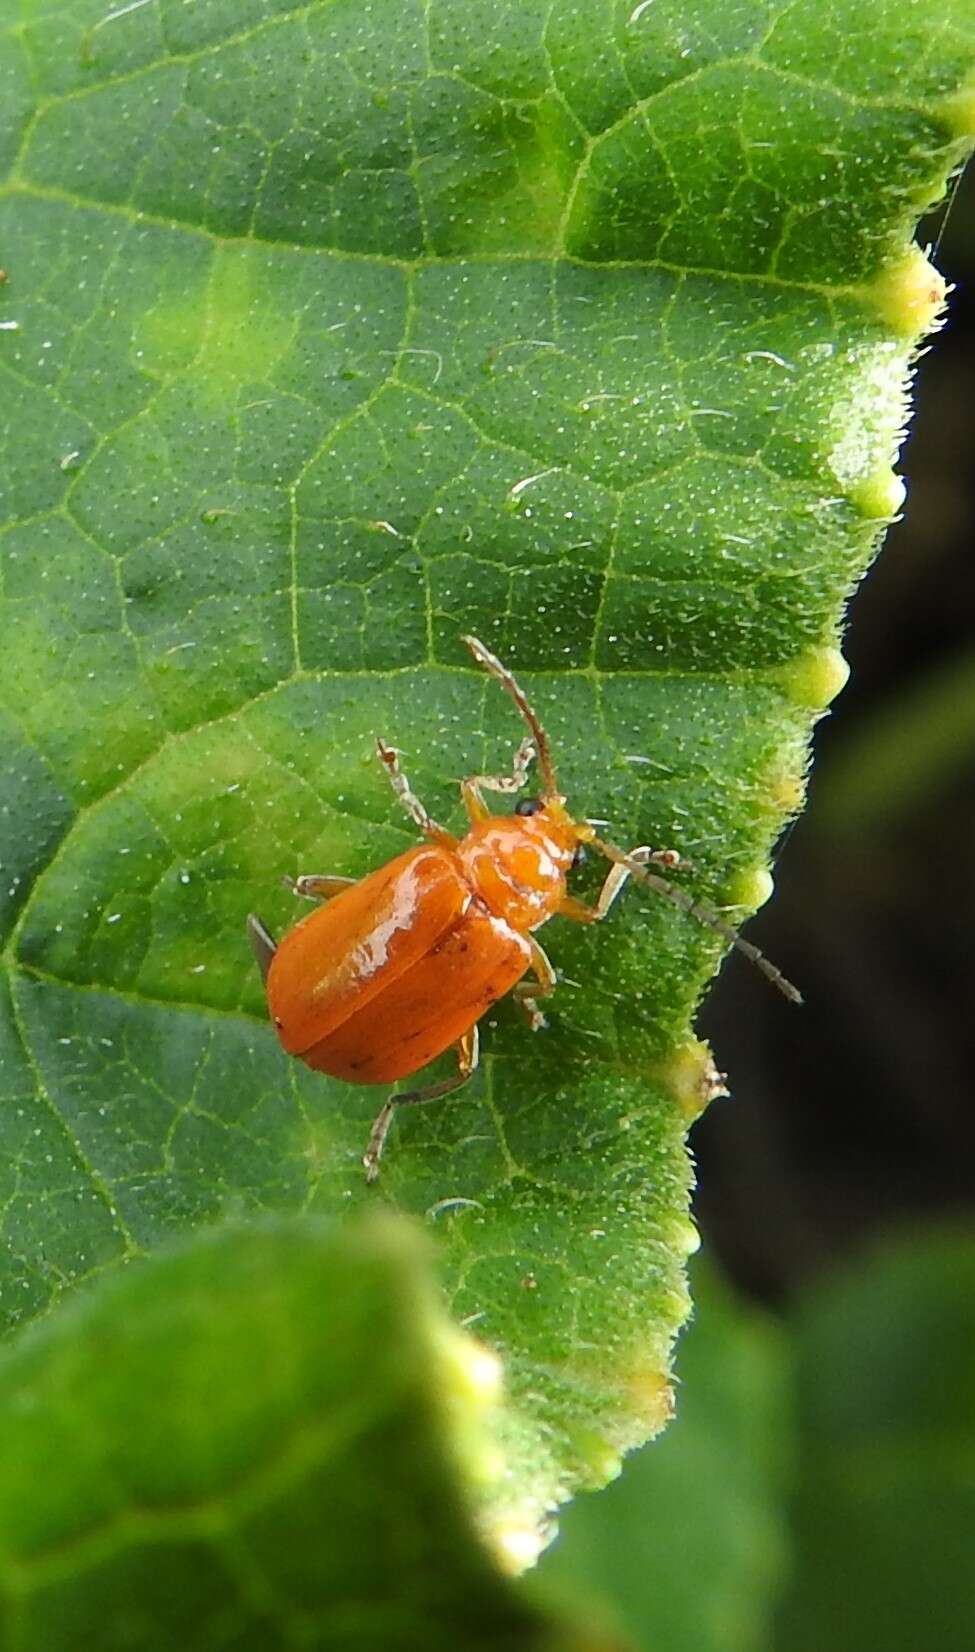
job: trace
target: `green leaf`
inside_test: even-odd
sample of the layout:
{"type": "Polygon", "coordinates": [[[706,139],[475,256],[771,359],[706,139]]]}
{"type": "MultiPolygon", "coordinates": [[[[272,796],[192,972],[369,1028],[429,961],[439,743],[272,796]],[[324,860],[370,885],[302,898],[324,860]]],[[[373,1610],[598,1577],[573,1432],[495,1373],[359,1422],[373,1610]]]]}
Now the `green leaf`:
{"type": "MultiPolygon", "coordinates": [[[[657,1],[653,4],[235,0],[21,7],[3,0],[0,230],[8,279],[0,294],[7,521],[0,540],[3,920],[2,1306],[11,1327],[50,1307],[68,1287],[193,1225],[274,1210],[344,1211],[369,1199],[358,1162],[377,1096],[306,1072],[278,1051],[242,934],[250,906],[278,930],[295,916],[280,873],[361,873],[412,841],[371,754],[376,732],[402,748],[429,807],[457,825],[456,777],[504,767],[520,729],[500,692],[471,669],[457,636],[474,630],[523,674],[549,724],[573,808],[611,819],[617,841],[674,846],[695,863],[687,887],[745,915],[766,893],[770,844],[800,797],[810,723],[843,680],[835,645],[842,602],[900,497],[891,474],[914,340],[935,314],[940,284],[907,240],[913,218],[941,189],[973,123],[971,6],[657,1]]],[[[505,1005],[487,1019],[485,1062],[461,1100],[398,1119],[379,1196],[436,1221],[452,1304],[508,1360],[510,1465],[497,1516],[520,1554],[540,1513],[578,1484],[594,1484],[668,1415],[668,1345],[686,1310],[687,1124],[708,1098],[711,1067],[689,1021],[720,951],[715,936],[637,891],[596,934],[553,924],[550,949],[563,978],[546,1034],[530,1037],[505,1005]]]]}
{"type": "Polygon", "coordinates": [[[574,1588],[581,1601],[598,1593],[608,1601],[636,1644],[650,1652],[765,1652],[772,1609],[784,1580],[789,1545],[784,1505],[786,1469],[791,1466],[791,1370],[781,1332],[769,1319],[743,1307],[717,1279],[694,1267],[695,1317],[680,1339],[676,1364],[681,1393],[677,1416],[663,1440],[628,1460],[621,1478],[601,1495],[579,1499],[566,1513],[557,1542],[541,1560],[539,1578],[574,1588]]]}
{"type": "Polygon", "coordinates": [[[819,1288],[798,1316],[800,1453],[792,1519],[796,1561],[795,1577],[780,1616],[776,1645],[784,1652],[847,1652],[880,1645],[888,1652],[914,1652],[920,1645],[961,1652],[970,1647],[975,1598],[971,1562],[975,1523],[975,1238],[970,1229],[905,1236],[880,1248],[860,1266],[819,1288]]]}
{"type": "Polygon", "coordinates": [[[406,1223],[387,1219],[340,1232],[324,1220],[305,1217],[226,1227],[105,1282],[53,1319],[36,1328],[0,1361],[0,1623],[5,1647],[61,1652],[95,1645],[107,1652],[224,1648],[467,1649],[510,1647],[533,1652],[612,1652],[603,1637],[555,1623],[495,1574],[473,1531],[458,1480],[457,1457],[464,1454],[468,1475],[485,1467],[483,1353],[449,1327],[431,1299],[421,1247],[406,1223]]]}

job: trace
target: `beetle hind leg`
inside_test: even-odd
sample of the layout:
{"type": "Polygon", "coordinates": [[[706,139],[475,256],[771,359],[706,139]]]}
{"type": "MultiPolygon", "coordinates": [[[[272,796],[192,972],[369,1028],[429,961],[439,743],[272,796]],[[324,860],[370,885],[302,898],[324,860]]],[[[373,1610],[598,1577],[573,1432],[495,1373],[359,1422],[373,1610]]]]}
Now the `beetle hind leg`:
{"type": "Polygon", "coordinates": [[[262,979],[266,983],[269,970],[277,949],[277,945],[273,937],[260,918],[255,913],[249,913],[247,920],[247,933],[251,948],[261,973],[262,979]]]}
{"type": "Polygon", "coordinates": [[[398,1106],[422,1104],[442,1098],[464,1085],[477,1068],[479,1057],[479,1040],[478,1029],[476,1025],[459,1039],[456,1047],[458,1060],[458,1073],[452,1078],[435,1083],[417,1091],[394,1094],[387,1100],[374,1121],[362,1163],[365,1169],[367,1184],[377,1179],[380,1160],[395,1110],[398,1106]]]}

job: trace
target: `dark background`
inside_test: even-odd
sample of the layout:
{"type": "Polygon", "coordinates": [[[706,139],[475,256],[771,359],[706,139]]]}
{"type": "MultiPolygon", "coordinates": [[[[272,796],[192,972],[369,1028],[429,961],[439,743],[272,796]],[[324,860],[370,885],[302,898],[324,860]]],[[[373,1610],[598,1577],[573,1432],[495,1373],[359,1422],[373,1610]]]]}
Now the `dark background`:
{"type": "Polygon", "coordinates": [[[738,956],[729,959],[700,1019],[720,1068],[727,1070],[733,1099],[716,1101],[691,1135],[700,1174],[695,1206],[706,1244],[741,1288],[775,1304],[879,1231],[975,1209],[975,859],[975,171],[967,170],[950,209],[922,225],[919,239],[953,287],[945,326],[918,364],[915,419],[898,467],[909,484],[905,512],[851,606],[844,648],[852,679],[817,730],[808,809],[779,849],[776,899],[748,926],[748,935],[803,989],[807,1006],[794,1010],[738,956]]]}

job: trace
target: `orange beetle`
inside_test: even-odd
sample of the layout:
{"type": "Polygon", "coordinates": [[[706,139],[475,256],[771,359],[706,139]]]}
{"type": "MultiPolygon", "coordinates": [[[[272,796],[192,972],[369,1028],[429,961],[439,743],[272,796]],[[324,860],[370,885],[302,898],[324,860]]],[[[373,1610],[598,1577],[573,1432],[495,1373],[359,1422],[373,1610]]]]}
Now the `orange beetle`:
{"type": "Polygon", "coordinates": [[[708,908],[646,868],[651,863],[671,868],[681,865],[677,852],[640,847],[628,853],[597,837],[592,823],[573,820],[559,791],[547,735],[512,673],[477,638],[463,638],[475,659],[506,688],[531,731],[515,753],[511,775],[470,777],[460,787],[471,829],[460,841],[431,819],[399,768],[397,751],[378,740],[378,754],[406,811],[426,840],[362,879],[309,875],[285,881],[297,895],[325,902],[287,934],[278,947],[257,915],[248,916],[248,935],[265,981],[270,1012],[283,1047],[312,1068],[352,1082],[387,1084],[419,1071],[453,1045],[457,1050],[458,1074],[419,1090],[392,1095],[377,1114],[363,1159],[368,1182],[374,1180],[395,1107],[435,1100],[462,1086],[478,1065],[478,1019],[509,990],[534,1031],[546,1024],[537,1002],[555,989],[556,973],[533,933],[554,914],[588,924],[604,918],[629,876],[635,876],[740,947],[795,1002],[800,995],[766,959],[708,908]],[[583,844],[594,844],[612,863],[593,907],[567,893],[567,876],[583,844]],[[510,817],[492,816],[482,793],[520,791],[536,754],[544,787],[540,798],[520,801],[510,817]]]}

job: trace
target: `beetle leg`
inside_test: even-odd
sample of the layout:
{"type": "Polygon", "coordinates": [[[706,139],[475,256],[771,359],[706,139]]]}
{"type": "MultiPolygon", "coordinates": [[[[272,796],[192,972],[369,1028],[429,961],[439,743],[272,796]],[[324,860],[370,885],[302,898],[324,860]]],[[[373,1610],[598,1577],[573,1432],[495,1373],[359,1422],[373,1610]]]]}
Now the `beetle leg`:
{"type": "Polygon", "coordinates": [[[477,1067],[479,1058],[479,1030],[475,1024],[457,1042],[458,1072],[456,1076],[413,1092],[398,1093],[391,1096],[380,1111],[373,1124],[363,1162],[368,1183],[374,1182],[378,1175],[379,1163],[395,1109],[399,1106],[427,1103],[443,1097],[461,1087],[470,1077],[477,1067]]]}
{"type": "Polygon", "coordinates": [[[357,880],[351,877],[339,876],[301,875],[295,880],[287,876],[282,878],[282,883],[297,897],[326,901],[341,893],[345,889],[353,885],[357,880]]]}
{"type": "Polygon", "coordinates": [[[250,913],[247,919],[247,933],[250,944],[262,976],[262,980],[266,982],[271,963],[277,950],[276,942],[260,918],[256,914],[250,913]]]}
{"type": "Polygon", "coordinates": [[[480,794],[481,788],[498,793],[509,793],[522,789],[527,782],[530,766],[537,754],[532,737],[528,736],[521,741],[514,755],[511,774],[502,776],[488,776],[482,775],[470,777],[461,783],[462,798],[472,825],[489,817],[490,812],[480,794]]]}
{"type": "Polygon", "coordinates": [[[531,1031],[538,1031],[545,1027],[546,1020],[537,1003],[537,998],[550,996],[555,990],[557,982],[556,971],[540,944],[530,934],[527,938],[532,952],[531,968],[536,978],[536,983],[520,982],[512,990],[513,1000],[525,1016],[531,1031]]]}
{"type": "Polygon", "coordinates": [[[490,818],[490,812],[479,789],[483,781],[482,777],[469,777],[461,782],[461,797],[470,824],[475,825],[490,818]]]}
{"type": "MultiPolygon", "coordinates": [[[[631,875],[629,869],[625,865],[615,864],[610,868],[595,904],[591,907],[571,896],[567,896],[557,909],[559,915],[578,922],[589,923],[600,921],[605,917],[631,875]]],[[[629,852],[629,859],[641,865],[652,864],[673,870],[684,864],[675,850],[653,850],[646,846],[640,846],[629,852]]]]}
{"type": "Polygon", "coordinates": [[[445,847],[454,848],[458,841],[430,817],[423,805],[410,786],[409,782],[399,766],[399,754],[396,748],[390,747],[381,739],[377,739],[376,745],[379,758],[385,767],[395,794],[412,821],[429,840],[445,847]]]}

